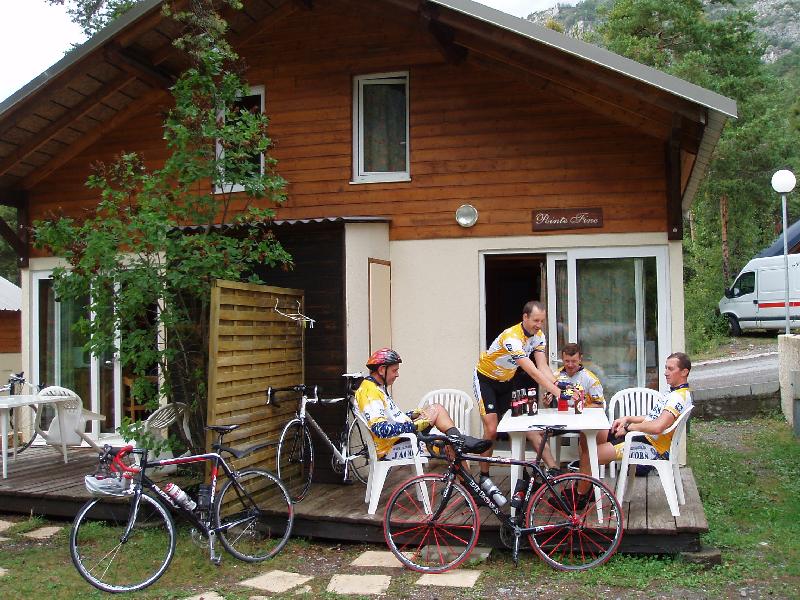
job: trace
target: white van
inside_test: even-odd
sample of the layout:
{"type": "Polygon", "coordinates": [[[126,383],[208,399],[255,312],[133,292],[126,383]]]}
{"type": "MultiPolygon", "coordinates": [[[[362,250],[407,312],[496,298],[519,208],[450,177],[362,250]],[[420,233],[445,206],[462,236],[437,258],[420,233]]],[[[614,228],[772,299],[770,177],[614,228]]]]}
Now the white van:
{"type": "MultiPolygon", "coordinates": [[[[740,335],[743,330],[758,329],[785,329],[785,280],[784,255],[751,259],[744,267],[719,303],[720,313],[727,317],[731,335],[740,335]]],[[[790,327],[800,327],[800,254],[790,254],[788,258],[789,269],[790,309],[790,327]]]]}

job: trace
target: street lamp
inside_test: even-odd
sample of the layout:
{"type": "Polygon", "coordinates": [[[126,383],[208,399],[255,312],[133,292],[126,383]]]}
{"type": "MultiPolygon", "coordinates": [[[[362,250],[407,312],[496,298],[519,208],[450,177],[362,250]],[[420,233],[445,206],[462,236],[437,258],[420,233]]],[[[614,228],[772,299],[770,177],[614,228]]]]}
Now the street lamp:
{"type": "Polygon", "coordinates": [[[790,193],[795,187],[796,181],[795,175],[791,171],[783,169],[775,172],[772,177],[771,184],[776,193],[781,194],[782,202],[783,238],[783,246],[785,277],[785,308],[786,322],[785,331],[786,335],[790,335],[790,309],[789,286],[788,252],[787,241],[787,213],[786,194],[790,193]]]}

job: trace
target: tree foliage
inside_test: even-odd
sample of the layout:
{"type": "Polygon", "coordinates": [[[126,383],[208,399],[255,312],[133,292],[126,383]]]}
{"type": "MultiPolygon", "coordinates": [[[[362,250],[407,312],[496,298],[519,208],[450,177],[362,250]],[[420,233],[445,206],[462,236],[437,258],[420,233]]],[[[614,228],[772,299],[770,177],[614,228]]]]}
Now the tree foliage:
{"type": "Polygon", "coordinates": [[[261,206],[283,200],[284,180],[276,173],[276,163],[268,155],[267,116],[240,108],[236,101],[249,91],[238,72],[238,58],[225,39],[226,23],[217,10],[222,3],[237,7],[237,1],[192,0],[189,10],[175,11],[168,5],[163,9],[183,25],[183,35],[174,43],[192,59],[171,90],[175,101],[164,122],[163,134],[169,153],[162,168],[150,168],[145,157],[133,152],[122,152],[113,163],[96,163],[87,185],[100,195],[96,207],[80,217],[60,215],[34,224],[36,244],[67,260],[69,266],[54,271],[56,295],[60,298],[91,298],[86,314],[76,326],[89,339],[87,350],[98,356],[117,351],[123,367],[136,375],[134,394],[154,404],[157,399],[153,373],[160,373],[163,384],[160,394],[190,403],[195,409],[195,430],[201,433],[206,399],[209,297],[214,279],[258,280],[249,274],[252,264],[289,265],[290,258],[267,229],[272,211],[261,206]],[[244,197],[231,195],[235,185],[245,189],[244,197]]]}
{"type": "Polygon", "coordinates": [[[114,20],[125,13],[141,0],[46,0],[52,5],[60,5],[65,6],[72,21],[80,26],[84,34],[90,37],[97,33],[114,20]]]}
{"type": "Polygon", "coordinates": [[[797,134],[790,126],[791,86],[760,62],[763,49],[757,35],[752,12],[737,10],[731,0],[705,3],[700,0],[616,0],[605,12],[605,21],[599,29],[604,44],[613,51],[672,74],[737,100],[739,118],[729,121],[716,148],[706,177],[696,195],[692,210],[694,238],[685,239],[686,329],[690,349],[698,350],[723,331],[724,321],[715,314],[716,305],[729,281],[723,279],[721,238],[720,201],[726,199],[730,217],[727,227],[731,271],[735,274],[751,256],[775,238],[779,201],[771,191],[770,178],[775,169],[798,163],[797,134]],[[719,18],[709,19],[706,11],[717,5],[731,5],[719,18]]]}

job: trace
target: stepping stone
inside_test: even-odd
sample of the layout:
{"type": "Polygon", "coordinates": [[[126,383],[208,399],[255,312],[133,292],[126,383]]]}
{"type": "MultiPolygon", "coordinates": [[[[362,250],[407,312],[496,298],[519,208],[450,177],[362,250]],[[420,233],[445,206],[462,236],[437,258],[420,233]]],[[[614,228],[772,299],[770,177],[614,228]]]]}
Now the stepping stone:
{"type": "Polygon", "coordinates": [[[379,567],[402,568],[404,565],[398,561],[398,560],[391,551],[376,551],[368,550],[363,553],[354,560],[350,565],[360,567],[379,567]]]}
{"type": "Polygon", "coordinates": [[[328,592],[340,594],[367,595],[380,595],[386,593],[391,580],[391,576],[381,575],[350,575],[336,574],[331,579],[327,587],[328,592]]]}
{"type": "Polygon", "coordinates": [[[295,573],[278,570],[273,570],[256,577],[246,580],[240,582],[239,585],[256,588],[256,589],[273,593],[281,593],[303,584],[314,578],[311,576],[306,576],[295,573]]]}
{"type": "Polygon", "coordinates": [[[200,594],[195,595],[183,600],[225,600],[224,596],[221,595],[214,591],[210,591],[208,592],[204,592],[200,594]]]}
{"type": "Polygon", "coordinates": [[[425,574],[418,579],[415,585],[436,586],[450,587],[473,588],[479,577],[482,571],[457,569],[441,574],[425,574]]]}
{"type": "Polygon", "coordinates": [[[4,520],[0,520],[0,532],[4,532],[5,531],[15,524],[14,522],[4,520]]]}
{"type": "Polygon", "coordinates": [[[0,577],[7,575],[9,571],[7,569],[0,567],[0,577]]]}
{"type": "Polygon", "coordinates": [[[61,531],[62,527],[56,526],[47,526],[22,534],[22,535],[29,538],[33,539],[42,540],[47,539],[53,536],[60,531],[61,531]]]}
{"type": "Polygon", "coordinates": [[[0,536],[0,543],[3,543],[11,541],[10,538],[8,538],[0,536]]]}
{"type": "Polygon", "coordinates": [[[311,594],[312,590],[310,586],[306,585],[305,585],[301,587],[294,591],[295,596],[296,595],[300,595],[311,594]]]}
{"type": "Polygon", "coordinates": [[[478,547],[476,546],[471,553],[467,561],[469,563],[482,563],[487,561],[492,551],[492,547],[478,547]]]}

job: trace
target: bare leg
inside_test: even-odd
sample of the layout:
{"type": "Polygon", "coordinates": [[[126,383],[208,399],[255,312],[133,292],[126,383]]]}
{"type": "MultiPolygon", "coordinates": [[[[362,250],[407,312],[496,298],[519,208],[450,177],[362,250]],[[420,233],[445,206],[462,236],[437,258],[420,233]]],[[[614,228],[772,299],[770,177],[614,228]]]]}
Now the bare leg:
{"type": "MultiPolygon", "coordinates": [[[[494,413],[489,413],[482,415],[483,429],[484,427],[483,439],[489,440],[493,442],[496,440],[498,421],[498,415],[494,413]]],[[[481,474],[489,475],[489,463],[480,463],[480,468],[481,474]]],[[[493,453],[493,448],[490,448],[482,454],[482,456],[491,457],[493,453]]]]}
{"type": "MultiPolygon", "coordinates": [[[[545,465],[549,468],[555,468],[559,466],[556,462],[554,457],[550,450],[549,443],[544,446],[541,457],[545,465]]],[[[538,451],[542,444],[543,434],[537,431],[538,432],[530,432],[526,434],[527,439],[531,444],[534,450],[538,452],[538,451]]]]}
{"type": "MultiPolygon", "coordinates": [[[[607,431],[602,431],[597,434],[597,442],[598,464],[605,465],[616,459],[616,451],[613,445],[607,441],[607,431]]],[[[579,468],[580,472],[591,476],[591,469],[587,443],[584,435],[580,435],[580,453],[579,468]]],[[[586,492],[589,488],[588,484],[585,486],[579,486],[578,491],[582,493],[586,492]]]]}
{"type": "Polygon", "coordinates": [[[425,407],[421,412],[426,420],[427,420],[440,431],[445,432],[455,426],[453,421],[446,409],[440,404],[433,403],[425,407]]]}

